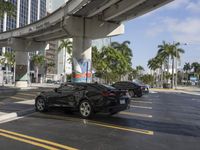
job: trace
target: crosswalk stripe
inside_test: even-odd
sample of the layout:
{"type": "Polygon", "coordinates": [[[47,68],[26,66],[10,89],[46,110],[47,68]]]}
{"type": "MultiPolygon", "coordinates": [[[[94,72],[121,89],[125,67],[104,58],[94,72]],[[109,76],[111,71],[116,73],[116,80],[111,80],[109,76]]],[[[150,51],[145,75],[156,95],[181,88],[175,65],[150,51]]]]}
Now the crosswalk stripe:
{"type": "Polygon", "coordinates": [[[152,107],[139,106],[134,105],[130,105],[130,107],[135,108],[141,108],[148,109],[152,109],[152,107]]]}
{"type": "Polygon", "coordinates": [[[136,116],[141,117],[152,118],[152,115],[144,114],[135,113],[122,111],[123,112],[121,112],[118,114],[125,115],[136,116]]]}

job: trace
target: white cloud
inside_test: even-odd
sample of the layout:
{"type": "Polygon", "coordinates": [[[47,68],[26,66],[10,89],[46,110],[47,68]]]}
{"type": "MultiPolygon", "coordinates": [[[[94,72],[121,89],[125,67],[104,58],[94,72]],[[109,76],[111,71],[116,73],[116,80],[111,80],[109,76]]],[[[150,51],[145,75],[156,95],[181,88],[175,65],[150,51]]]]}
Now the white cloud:
{"type": "Polygon", "coordinates": [[[169,9],[174,9],[181,8],[182,7],[183,9],[183,6],[187,5],[192,1],[190,0],[175,0],[172,2],[168,4],[170,5],[166,5],[166,8],[169,9]]]}
{"type": "Polygon", "coordinates": [[[146,34],[151,37],[155,37],[164,31],[163,28],[157,26],[156,28],[150,29],[148,30],[146,34]]]}
{"type": "Polygon", "coordinates": [[[174,39],[173,40],[183,43],[192,43],[190,44],[200,43],[200,18],[188,18],[190,17],[183,19],[165,18],[164,18],[158,22],[158,20],[156,25],[150,25],[149,29],[146,32],[147,35],[151,37],[154,37],[159,35],[160,34],[167,34],[171,35],[174,39]]]}
{"type": "Polygon", "coordinates": [[[165,26],[168,31],[172,34],[175,39],[176,40],[182,42],[196,43],[200,43],[200,18],[187,18],[183,20],[169,19],[167,19],[163,22],[165,22],[165,26]]]}
{"type": "Polygon", "coordinates": [[[200,13],[200,1],[196,2],[191,2],[187,5],[186,9],[190,11],[191,12],[196,13],[200,13]]]}

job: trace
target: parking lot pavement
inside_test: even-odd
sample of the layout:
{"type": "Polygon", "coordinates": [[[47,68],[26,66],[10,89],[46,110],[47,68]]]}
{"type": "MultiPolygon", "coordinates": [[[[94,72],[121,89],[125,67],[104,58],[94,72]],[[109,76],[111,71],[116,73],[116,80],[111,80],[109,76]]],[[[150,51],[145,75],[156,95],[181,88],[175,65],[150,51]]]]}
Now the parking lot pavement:
{"type": "Polygon", "coordinates": [[[179,93],[172,93],[170,94],[157,92],[159,93],[152,93],[141,98],[134,98],[131,102],[132,107],[128,110],[119,113],[113,116],[108,116],[104,114],[99,114],[90,119],[81,119],[77,113],[71,113],[67,112],[63,109],[56,109],[46,113],[39,113],[37,112],[23,118],[13,121],[1,124],[0,125],[0,144],[2,150],[6,149],[36,149],[40,148],[44,149],[64,149],[67,147],[73,149],[82,149],[91,150],[95,149],[102,150],[119,150],[123,149],[130,150],[136,149],[149,150],[191,150],[200,150],[200,114],[199,110],[200,106],[199,104],[200,98],[197,96],[179,93]],[[55,144],[48,144],[49,141],[55,144]],[[65,146],[62,148],[59,145],[65,146]]]}

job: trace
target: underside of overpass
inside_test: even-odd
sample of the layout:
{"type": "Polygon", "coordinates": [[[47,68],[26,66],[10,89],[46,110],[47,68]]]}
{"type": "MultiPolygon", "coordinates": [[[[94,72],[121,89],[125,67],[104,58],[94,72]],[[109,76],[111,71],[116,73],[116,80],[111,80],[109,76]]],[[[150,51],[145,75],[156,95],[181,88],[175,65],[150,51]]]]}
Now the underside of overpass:
{"type": "Polygon", "coordinates": [[[0,33],[0,47],[7,46],[12,47],[16,52],[16,82],[16,86],[27,86],[27,80],[26,76],[27,72],[27,52],[32,51],[40,50],[45,48],[46,42],[59,39],[66,38],[73,38],[73,63],[72,61],[73,69],[73,82],[91,82],[91,40],[96,39],[119,35],[124,33],[124,26],[122,22],[133,19],[172,1],[173,0],[69,0],[66,4],[61,7],[56,11],[48,16],[32,24],[25,26],[25,27],[12,30],[6,32],[0,33]]]}

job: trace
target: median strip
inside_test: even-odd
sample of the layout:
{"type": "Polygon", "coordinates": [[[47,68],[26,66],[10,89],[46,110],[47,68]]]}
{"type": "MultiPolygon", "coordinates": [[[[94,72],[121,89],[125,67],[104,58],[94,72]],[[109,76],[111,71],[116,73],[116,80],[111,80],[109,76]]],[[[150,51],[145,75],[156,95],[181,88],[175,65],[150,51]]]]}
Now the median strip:
{"type": "MultiPolygon", "coordinates": [[[[41,139],[34,137],[18,133],[2,129],[0,129],[0,135],[5,136],[9,138],[10,138],[20,141],[31,144],[33,145],[36,144],[36,146],[40,146],[41,147],[45,145],[43,144],[46,144],[60,148],[67,150],[79,150],[75,148],[74,148],[64,145],[50,141],[41,139]],[[42,145],[37,145],[39,144],[40,144],[43,143],[42,145]],[[25,138],[26,139],[21,139],[21,138],[25,138]],[[39,143],[37,144],[37,142],[41,142],[39,143]]],[[[54,147],[47,148],[46,146],[46,149],[50,149],[54,147]]],[[[51,149],[53,150],[57,150],[57,148],[53,148],[55,149],[51,149]]],[[[44,146],[43,148],[45,148],[44,146]]]]}

